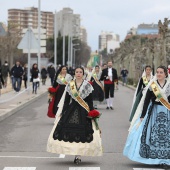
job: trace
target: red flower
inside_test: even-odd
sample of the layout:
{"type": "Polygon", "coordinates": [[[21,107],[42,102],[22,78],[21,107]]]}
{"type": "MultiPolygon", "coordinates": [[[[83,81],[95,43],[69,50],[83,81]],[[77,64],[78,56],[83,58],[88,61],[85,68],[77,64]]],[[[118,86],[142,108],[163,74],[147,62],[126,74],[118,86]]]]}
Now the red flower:
{"type": "Polygon", "coordinates": [[[96,126],[96,130],[99,130],[98,119],[101,115],[101,113],[100,113],[96,110],[91,110],[88,114],[87,118],[89,118],[93,120],[94,120],[95,126],[96,126]]]}
{"type": "Polygon", "coordinates": [[[56,89],[52,87],[50,87],[49,89],[48,87],[48,92],[51,93],[55,93],[56,91],[56,89]]]}
{"type": "Polygon", "coordinates": [[[100,116],[100,113],[96,110],[92,110],[88,113],[88,117],[95,118],[100,116]]]}
{"type": "Polygon", "coordinates": [[[92,85],[93,85],[93,82],[91,81],[87,81],[92,85]]]}

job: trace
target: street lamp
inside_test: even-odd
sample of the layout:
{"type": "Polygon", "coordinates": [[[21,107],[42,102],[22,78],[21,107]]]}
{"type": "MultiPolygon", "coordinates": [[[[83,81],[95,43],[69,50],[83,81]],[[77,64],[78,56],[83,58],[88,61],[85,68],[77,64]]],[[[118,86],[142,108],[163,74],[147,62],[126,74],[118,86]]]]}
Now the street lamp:
{"type": "Polygon", "coordinates": [[[74,46],[81,45],[77,43],[78,44],[73,44],[71,41],[71,66],[73,66],[74,60],[73,56],[74,58],[74,54],[72,53],[74,53],[73,49],[74,51],[74,46]]]}
{"type": "Polygon", "coordinates": [[[64,20],[64,16],[63,18],[63,65],[65,65],[65,28],[64,23],[65,25],[64,20]]]}
{"type": "Polygon", "coordinates": [[[75,58],[76,60],[75,56],[77,50],[78,51],[81,49],[77,49],[73,48],[73,66],[75,66],[75,58]]]}
{"type": "Polygon", "coordinates": [[[41,0],[38,0],[38,46],[39,44],[38,49],[38,68],[40,72],[41,66],[41,52],[40,49],[41,51],[40,47],[41,49],[40,41],[41,27],[40,29],[41,25],[41,10],[40,12],[41,8],[41,0]]]}
{"type": "Polygon", "coordinates": [[[57,22],[57,15],[55,10],[54,24],[54,67],[56,71],[57,65],[57,36],[58,38],[57,33],[57,24],[56,26],[57,22]]]}

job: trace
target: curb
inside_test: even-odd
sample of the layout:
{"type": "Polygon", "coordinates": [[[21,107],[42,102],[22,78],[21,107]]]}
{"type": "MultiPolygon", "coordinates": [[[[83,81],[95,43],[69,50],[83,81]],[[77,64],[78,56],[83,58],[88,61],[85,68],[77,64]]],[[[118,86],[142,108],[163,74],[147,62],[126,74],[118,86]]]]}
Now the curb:
{"type": "Polygon", "coordinates": [[[137,89],[135,87],[127,85],[126,87],[127,87],[135,91],[137,89]]]}
{"type": "Polygon", "coordinates": [[[43,92],[37,96],[33,98],[28,99],[24,102],[12,109],[5,112],[0,117],[0,121],[1,121],[16,113],[18,111],[29,105],[40,98],[46,94],[47,94],[47,92],[43,92]]]}
{"type": "MultiPolygon", "coordinates": [[[[124,87],[127,87],[133,90],[137,90],[135,89],[137,88],[131,85],[127,85],[124,87]]],[[[122,81],[119,80],[119,83],[120,81],[122,85],[122,81]]]]}

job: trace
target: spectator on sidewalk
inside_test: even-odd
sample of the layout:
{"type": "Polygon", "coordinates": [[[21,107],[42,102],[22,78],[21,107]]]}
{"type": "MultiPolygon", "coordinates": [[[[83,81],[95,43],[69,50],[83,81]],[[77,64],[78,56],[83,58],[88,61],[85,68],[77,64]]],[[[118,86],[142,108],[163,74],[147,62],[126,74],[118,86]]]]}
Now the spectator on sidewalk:
{"type": "Polygon", "coordinates": [[[4,65],[2,65],[1,69],[2,77],[4,81],[4,87],[8,86],[7,85],[7,82],[8,76],[10,73],[10,71],[9,66],[7,61],[5,61],[4,65]]]}
{"type": "Polygon", "coordinates": [[[2,84],[4,87],[5,84],[2,76],[1,69],[0,70],[0,96],[1,94],[2,84]]]}
{"type": "Polygon", "coordinates": [[[47,71],[45,67],[42,67],[41,74],[42,81],[42,85],[45,85],[47,76],[47,71]]]}
{"type": "Polygon", "coordinates": [[[37,94],[37,90],[38,84],[40,81],[39,74],[38,65],[35,63],[34,63],[31,70],[31,80],[33,85],[33,89],[32,93],[35,94],[33,93],[37,94]]]}
{"type": "Polygon", "coordinates": [[[23,70],[24,70],[23,77],[25,89],[27,89],[27,77],[28,69],[27,64],[25,64],[23,70]]]}
{"type": "Polygon", "coordinates": [[[125,67],[124,67],[121,72],[122,79],[123,85],[123,87],[125,83],[127,86],[127,81],[128,71],[129,70],[125,69],[125,67]]]}
{"type": "Polygon", "coordinates": [[[14,64],[11,69],[10,71],[10,75],[11,79],[12,89],[14,89],[14,76],[12,72],[12,70],[15,65],[16,64],[14,64]]]}
{"type": "Polygon", "coordinates": [[[51,80],[51,87],[53,84],[54,79],[55,75],[55,71],[56,73],[54,66],[52,65],[51,64],[48,68],[48,73],[51,80]]]}
{"type": "Polygon", "coordinates": [[[20,67],[20,63],[18,60],[15,65],[11,70],[11,74],[13,77],[13,87],[16,92],[19,92],[21,87],[21,81],[23,74],[23,70],[21,66],[20,67]]]}
{"type": "Polygon", "coordinates": [[[69,67],[68,71],[68,75],[69,73],[73,78],[74,74],[74,69],[71,67],[69,67]]]}

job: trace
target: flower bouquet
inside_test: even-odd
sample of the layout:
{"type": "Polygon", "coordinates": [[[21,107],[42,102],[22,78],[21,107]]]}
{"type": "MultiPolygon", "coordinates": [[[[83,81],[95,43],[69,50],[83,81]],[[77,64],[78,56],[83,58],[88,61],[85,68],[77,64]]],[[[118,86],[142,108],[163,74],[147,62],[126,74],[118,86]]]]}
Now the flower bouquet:
{"type": "Polygon", "coordinates": [[[96,128],[96,130],[101,130],[99,129],[98,120],[101,115],[101,113],[100,113],[96,110],[91,110],[88,114],[88,116],[87,117],[93,120],[94,120],[96,128]]]}
{"type": "Polygon", "coordinates": [[[49,102],[51,102],[56,93],[56,88],[50,87],[48,89],[48,94],[49,102]]]}

